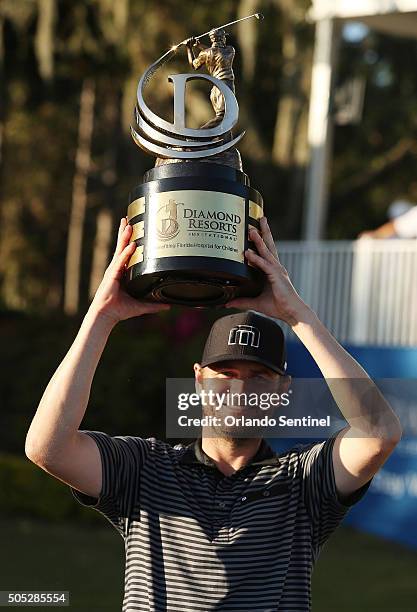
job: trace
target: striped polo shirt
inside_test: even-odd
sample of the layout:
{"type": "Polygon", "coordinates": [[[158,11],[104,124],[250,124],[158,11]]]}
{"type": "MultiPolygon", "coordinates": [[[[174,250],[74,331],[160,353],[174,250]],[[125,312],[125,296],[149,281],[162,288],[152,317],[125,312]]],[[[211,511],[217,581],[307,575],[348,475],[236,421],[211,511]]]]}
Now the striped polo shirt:
{"type": "Polygon", "coordinates": [[[201,438],[188,444],[174,446],[153,437],[113,436],[95,431],[83,431],[95,440],[100,451],[103,470],[102,489],[98,498],[91,497],[71,488],[72,493],[80,503],[98,510],[110,521],[125,541],[125,577],[123,611],[161,612],[165,611],[198,612],[224,611],[247,612],[306,612],[311,610],[311,577],[313,566],[324,543],[342,520],[349,508],[364,495],[372,479],[342,502],[337,493],[333,469],[332,448],[337,433],[325,441],[295,446],[283,453],[275,453],[264,438],[252,460],[229,476],[223,475],[214,462],[202,449],[201,438]]]}

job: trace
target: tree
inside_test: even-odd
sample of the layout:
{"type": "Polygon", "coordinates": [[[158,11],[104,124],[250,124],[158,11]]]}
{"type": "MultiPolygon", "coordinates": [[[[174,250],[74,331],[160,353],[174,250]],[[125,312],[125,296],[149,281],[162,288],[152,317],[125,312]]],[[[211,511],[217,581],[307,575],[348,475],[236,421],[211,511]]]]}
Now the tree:
{"type": "Polygon", "coordinates": [[[85,78],[83,82],[80,98],[78,144],[75,162],[75,168],[70,219],[68,231],[68,240],[66,260],[64,307],[65,313],[69,315],[77,314],[79,306],[79,297],[81,270],[81,259],[84,225],[87,200],[87,183],[90,170],[91,158],[91,150],[94,119],[95,83],[93,79],[85,78]]]}

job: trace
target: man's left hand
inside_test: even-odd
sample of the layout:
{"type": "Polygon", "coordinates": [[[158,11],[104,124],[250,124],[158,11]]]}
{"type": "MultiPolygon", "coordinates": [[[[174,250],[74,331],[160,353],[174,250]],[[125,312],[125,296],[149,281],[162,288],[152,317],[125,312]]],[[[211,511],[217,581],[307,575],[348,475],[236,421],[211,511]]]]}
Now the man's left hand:
{"type": "Polygon", "coordinates": [[[294,325],[300,320],[301,312],[308,308],[299,295],[292,284],[285,267],[280,263],[278,253],[266,217],[260,218],[261,235],[254,229],[250,229],[250,237],[257,249],[257,253],[251,249],[244,251],[247,261],[262,271],[266,276],[264,288],[259,296],[251,298],[242,297],[233,299],[226,303],[225,307],[235,307],[241,309],[252,309],[265,314],[284,321],[290,325],[294,325]]]}

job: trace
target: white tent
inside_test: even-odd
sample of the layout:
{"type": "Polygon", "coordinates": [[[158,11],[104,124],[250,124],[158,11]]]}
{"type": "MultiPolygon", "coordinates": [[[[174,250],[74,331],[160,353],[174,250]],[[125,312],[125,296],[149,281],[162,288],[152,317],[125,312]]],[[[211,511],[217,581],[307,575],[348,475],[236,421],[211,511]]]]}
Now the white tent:
{"type": "Polygon", "coordinates": [[[326,219],[328,191],[328,176],[331,142],[331,122],[329,114],[333,74],[337,57],[337,45],[342,25],[350,21],[360,21],[372,28],[388,34],[417,38],[417,0],[313,0],[310,16],[316,23],[316,35],[311,88],[308,135],[311,154],[307,183],[304,222],[304,239],[315,240],[322,238],[326,219]]]}

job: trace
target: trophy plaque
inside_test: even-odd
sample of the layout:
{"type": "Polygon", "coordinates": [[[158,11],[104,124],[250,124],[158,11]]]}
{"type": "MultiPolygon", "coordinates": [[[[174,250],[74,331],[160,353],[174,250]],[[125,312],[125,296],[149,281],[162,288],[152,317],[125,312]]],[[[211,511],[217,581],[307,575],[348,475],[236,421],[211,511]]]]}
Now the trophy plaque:
{"type": "MultiPolygon", "coordinates": [[[[132,134],[135,143],[157,159],[154,167],[145,173],[142,182],[131,191],[127,217],[133,228],[131,240],[136,242],[137,248],[128,262],[124,281],[127,292],[133,297],[196,307],[219,306],[236,296],[257,296],[262,290],[264,279],[263,273],[245,260],[244,251],[253,245],[248,236],[249,227],[259,229],[259,220],[263,215],[263,202],[260,193],[251,187],[248,176],[243,172],[240,154],[235,146],[245,133],[234,136],[232,130],[238,120],[239,109],[235,94],[232,64],[235,51],[226,41],[225,27],[232,25],[237,21],[213,29],[197,37],[190,38],[173,47],[147,69],[139,81],[132,134]],[[151,111],[144,98],[145,86],[163,64],[169,61],[181,48],[186,49],[189,63],[195,71],[204,66],[208,73],[170,74],[167,79],[173,84],[174,111],[172,124],[151,111]],[[187,82],[202,78],[211,84],[210,99],[215,116],[198,129],[185,127],[185,95],[187,82]],[[198,42],[208,35],[212,46],[207,47],[198,42]]],[[[245,18],[263,18],[259,13],[245,18]]]]}

